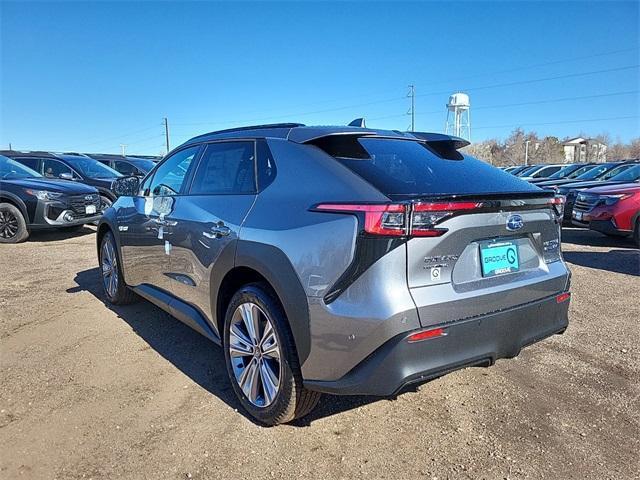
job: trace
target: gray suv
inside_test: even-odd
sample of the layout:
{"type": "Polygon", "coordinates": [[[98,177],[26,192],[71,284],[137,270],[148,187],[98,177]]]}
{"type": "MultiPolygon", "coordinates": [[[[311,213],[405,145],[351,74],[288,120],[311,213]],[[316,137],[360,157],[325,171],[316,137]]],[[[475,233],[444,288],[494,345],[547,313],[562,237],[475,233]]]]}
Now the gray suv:
{"type": "Polygon", "coordinates": [[[103,216],[97,232],[98,253],[105,294],[114,305],[130,302],[141,295],[224,348],[226,367],[235,393],[252,418],[267,426],[290,421],[311,412],[322,393],[391,396],[405,388],[467,366],[488,366],[500,358],[514,357],[526,346],[567,329],[570,274],[560,254],[561,199],[458,150],[469,143],[456,137],[427,133],[386,131],[354,127],[309,127],[298,124],[279,124],[226,130],[195,137],[168,154],[143,180],[128,176],[113,183],[119,198],[103,216]]]}

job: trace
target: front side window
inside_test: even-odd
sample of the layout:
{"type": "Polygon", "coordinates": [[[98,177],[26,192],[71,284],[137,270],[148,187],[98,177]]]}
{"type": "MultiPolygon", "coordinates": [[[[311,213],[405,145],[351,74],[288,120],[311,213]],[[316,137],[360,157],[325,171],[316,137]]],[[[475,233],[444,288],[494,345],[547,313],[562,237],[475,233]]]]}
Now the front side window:
{"type": "Polygon", "coordinates": [[[242,142],[227,142],[215,143],[207,145],[203,154],[194,178],[190,193],[195,194],[239,194],[252,193],[256,192],[255,179],[255,160],[254,142],[250,141],[242,142]]]}
{"type": "Polygon", "coordinates": [[[91,158],[78,156],[79,157],[73,157],[69,156],[64,158],[76,169],[83,175],[86,177],[99,179],[104,178],[114,178],[122,176],[120,173],[110,167],[91,158]]]}
{"type": "Polygon", "coordinates": [[[52,159],[43,159],[43,168],[44,176],[50,178],[59,178],[61,174],[65,173],[71,175],[75,176],[72,169],[62,162],[52,159]]]}
{"type": "Polygon", "coordinates": [[[120,173],[127,176],[137,174],[137,169],[132,165],[127,162],[121,161],[115,161],[115,169],[120,173]]]}
{"type": "Polygon", "coordinates": [[[168,196],[180,194],[185,182],[186,177],[192,162],[199,150],[199,146],[193,146],[179,151],[168,158],[157,168],[150,182],[149,189],[150,194],[154,196],[168,196]]]}

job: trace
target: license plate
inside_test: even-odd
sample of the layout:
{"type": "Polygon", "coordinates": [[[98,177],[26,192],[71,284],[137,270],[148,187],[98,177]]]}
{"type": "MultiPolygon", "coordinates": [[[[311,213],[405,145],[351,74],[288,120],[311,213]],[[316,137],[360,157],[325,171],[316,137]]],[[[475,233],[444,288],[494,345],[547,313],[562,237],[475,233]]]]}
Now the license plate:
{"type": "Polygon", "coordinates": [[[96,212],[96,206],[94,205],[87,205],[85,208],[85,213],[88,214],[95,214],[96,212]]]}
{"type": "Polygon", "coordinates": [[[480,254],[483,276],[488,277],[508,273],[517,272],[519,269],[519,261],[518,248],[515,243],[507,241],[482,244],[480,247],[480,254]]]}

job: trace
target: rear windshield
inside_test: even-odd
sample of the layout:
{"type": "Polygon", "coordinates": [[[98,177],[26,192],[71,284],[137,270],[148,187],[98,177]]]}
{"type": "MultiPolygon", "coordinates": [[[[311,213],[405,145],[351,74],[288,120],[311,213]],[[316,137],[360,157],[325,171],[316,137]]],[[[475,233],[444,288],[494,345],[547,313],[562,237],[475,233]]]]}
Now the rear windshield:
{"type": "Polygon", "coordinates": [[[603,165],[598,165],[592,168],[586,172],[576,177],[579,180],[591,180],[597,178],[604,173],[615,167],[615,164],[601,164],[603,165]]]}
{"type": "Polygon", "coordinates": [[[460,155],[457,160],[445,159],[437,155],[424,143],[406,140],[372,138],[332,137],[334,138],[315,144],[367,181],[387,196],[458,195],[505,193],[540,192],[538,188],[510,174],[472,157],[460,155]]]}

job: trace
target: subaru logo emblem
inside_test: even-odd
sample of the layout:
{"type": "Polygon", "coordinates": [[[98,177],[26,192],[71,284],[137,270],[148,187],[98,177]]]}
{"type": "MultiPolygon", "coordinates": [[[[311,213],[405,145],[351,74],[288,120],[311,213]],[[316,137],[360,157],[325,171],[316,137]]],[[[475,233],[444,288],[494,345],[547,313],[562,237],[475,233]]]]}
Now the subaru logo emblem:
{"type": "Polygon", "coordinates": [[[513,231],[521,229],[524,225],[523,219],[522,219],[521,215],[515,214],[516,215],[512,215],[507,219],[506,226],[507,230],[513,231]]]}

